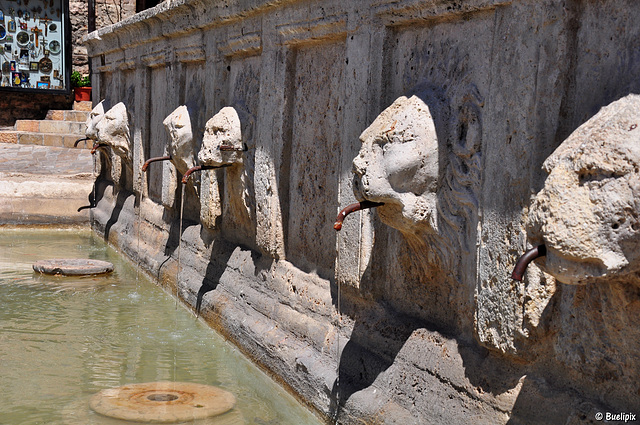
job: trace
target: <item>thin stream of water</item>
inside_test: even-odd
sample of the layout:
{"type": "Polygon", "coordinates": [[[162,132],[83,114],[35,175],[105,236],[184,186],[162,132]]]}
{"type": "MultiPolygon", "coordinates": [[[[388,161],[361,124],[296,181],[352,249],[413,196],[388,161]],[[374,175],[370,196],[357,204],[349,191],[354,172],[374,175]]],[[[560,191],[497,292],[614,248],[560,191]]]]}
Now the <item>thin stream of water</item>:
{"type": "MultiPolygon", "coordinates": [[[[184,184],[181,188],[181,196],[179,218],[179,226],[177,254],[177,262],[178,262],[176,274],[175,287],[175,308],[178,309],[178,288],[180,276],[181,268],[181,256],[182,234],[182,222],[184,203],[184,184]]],[[[174,350],[174,367],[176,367],[177,361],[177,350],[174,350]]],[[[176,330],[178,326],[177,321],[174,325],[176,330]]]]}
{"type": "Polygon", "coordinates": [[[178,292],[178,285],[181,268],[181,249],[182,241],[183,219],[184,199],[185,185],[183,185],[181,189],[181,198],[180,205],[179,222],[178,245],[177,249],[178,251],[177,256],[177,260],[178,264],[177,267],[175,295],[176,303],[177,308],[178,292]]]}
{"type": "Polygon", "coordinates": [[[136,274],[136,281],[139,281],[140,271],[140,260],[141,256],[140,247],[140,241],[141,219],[141,211],[143,198],[142,187],[138,196],[138,205],[136,217],[136,250],[137,261],[136,274]]]}
{"type": "MultiPolygon", "coordinates": [[[[340,388],[339,374],[340,362],[340,341],[341,319],[341,280],[342,280],[340,264],[340,242],[341,234],[342,233],[338,232],[337,241],[338,250],[337,255],[337,260],[336,264],[337,272],[337,298],[336,307],[337,311],[336,334],[336,379],[335,383],[336,387],[336,394],[339,394],[340,388]]],[[[338,400],[337,399],[333,401],[337,404],[338,400]]],[[[336,422],[337,424],[337,417],[336,422]]]]}

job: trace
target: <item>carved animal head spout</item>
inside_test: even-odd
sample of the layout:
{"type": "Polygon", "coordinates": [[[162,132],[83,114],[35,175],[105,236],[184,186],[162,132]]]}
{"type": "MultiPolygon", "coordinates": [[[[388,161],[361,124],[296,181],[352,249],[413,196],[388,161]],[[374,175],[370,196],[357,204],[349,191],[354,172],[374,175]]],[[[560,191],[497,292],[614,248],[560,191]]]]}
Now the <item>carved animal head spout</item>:
{"type": "Polygon", "coordinates": [[[198,155],[198,160],[201,165],[192,167],[184,173],[182,182],[186,183],[192,173],[196,171],[227,167],[237,164],[243,164],[243,158],[242,152],[246,150],[246,146],[243,145],[241,131],[241,125],[239,117],[236,111],[233,107],[224,107],[206,123],[204,136],[201,149],[198,155]]]}
{"type": "Polygon", "coordinates": [[[178,171],[183,175],[195,165],[196,147],[192,130],[190,116],[187,107],[183,105],[174,110],[171,114],[166,117],[163,123],[169,135],[170,139],[167,151],[169,155],[158,157],[154,157],[147,160],[142,167],[142,171],[145,172],[150,164],[154,162],[171,160],[178,171]]]}
{"type": "Polygon", "coordinates": [[[198,161],[203,165],[217,167],[230,166],[236,164],[242,164],[243,160],[243,156],[242,152],[247,148],[243,145],[240,119],[236,110],[232,107],[224,107],[206,123],[205,132],[201,149],[198,155],[198,161]]]}
{"type": "Polygon", "coordinates": [[[562,282],[570,284],[582,284],[601,281],[605,279],[628,280],[640,271],[640,95],[629,95],[603,108],[594,116],[571,134],[544,163],[543,167],[549,174],[543,188],[536,196],[531,207],[527,229],[530,241],[535,245],[545,244],[546,248],[546,258],[538,263],[542,269],[562,282]]]}
{"type": "Polygon", "coordinates": [[[104,114],[104,118],[99,121],[96,126],[98,142],[109,146],[115,154],[127,161],[127,163],[131,163],[130,137],[127,111],[124,103],[120,102],[110,109],[104,114]]]}
{"type": "MultiPolygon", "coordinates": [[[[104,117],[104,108],[102,104],[105,101],[102,101],[92,109],[85,123],[86,130],[84,135],[87,137],[76,140],[73,147],[77,147],[80,142],[85,141],[93,140],[93,141],[97,140],[97,131],[96,127],[98,122],[104,117]]],[[[96,152],[93,149],[92,153],[96,152]]],[[[94,149],[98,147],[95,145],[94,149]]]]}
{"type": "Polygon", "coordinates": [[[93,108],[88,117],[85,124],[86,125],[86,129],[85,133],[86,137],[92,140],[98,140],[97,127],[98,123],[104,118],[105,112],[103,104],[104,100],[100,102],[93,108]]]}
{"type": "Polygon", "coordinates": [[[164,125],[170,137],[168,148],[168,153],[177,170],[183,175],[189,169],[195,166],[197,150],[196,141],[194,140],[189,112],[186,106],[182,105],[174,110],[163,122],[164,125]]]}
{"type": "Polygon", "coordinates": [[[382,204],[377,210],[382,222],[407,234],[426,232],[431,233],[437,232],[437,205],[436,192],[438,184],[439,167],[438,158],[438,142],[434,122],[428,107],[418,96],[408,98],[403,96],[382,112],[360,136],[362,146],[358,156],[353,160],[353,168],[356,175],[354,182],[354,191],[356,198],[382,204]]]}

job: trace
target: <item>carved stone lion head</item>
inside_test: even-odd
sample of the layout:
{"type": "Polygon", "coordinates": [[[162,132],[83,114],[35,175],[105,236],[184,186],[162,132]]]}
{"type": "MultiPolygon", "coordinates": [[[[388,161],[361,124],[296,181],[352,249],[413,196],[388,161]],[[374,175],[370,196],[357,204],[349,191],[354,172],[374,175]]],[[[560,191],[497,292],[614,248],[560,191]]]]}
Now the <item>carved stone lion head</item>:
{"type": "Polygon", "coordinates": [[[97,130],[97,126],[100,121],[104,118],[105,113],[103,104],[104,100],[100,102],[93,108],[88,117],[85,124],[86,128],[85,136],[93,140],[98,140],[97,130]]]}
{"type": "Polygon", "coordinates": [[[213,166],[223,166],[243,163],[242,146],[241,123],[238,115],[236,111],[233,107],[224,107],[206,123],[204,136],[201,149],[198,155],[198,160],[202,165],[213,166]]]}
{"type": "Polygon", "coordinates": [[[103,119],[96,125],[98,141],[111,147],[112,151],[117,155],[131,163],[131,152],[129,128],[127,111],[124,103],[120,102],[106,112],[103,119]]]}
{"type": "Polygon", "coordinates": [[[402,96],[380,114],[374,121],[360,136],[362,144],[359,154],[353,161],[353,169],[356,176],[354,183],[354,192],[357,199],[385,203],[376,209],[382,221],[386,224],[406,233],[413,233],[420,229],[432,232],[437,231],[437,203],[436,192],[438,184],[439,167],[438,144],[435,126],[428,106],[418,96],[406,97],[402,96]]]}
{"type": "Polygon", "coordinates": [[[529,239],[535,244],[545,243],[547,250],[546,257],[538,263],[542,269],[562,282],[570,284],[582,284],[614,278],[626,279],[640,270],[640,95],[629,95],[603,108],[594,116],[571,134],[544,163],[543,167],[549,174],[543,188],[535,197],[530,212],[528,226],[529,239]]]}
{"type": "Polygon", "coordinates": [[[174,110],[171,114],[166,117],[163,123],[170,137],[170,141],[168,147],[168,153],[172,158],[172,160],[180,174],[184,174],[186,171],[195,166],[197,147],[193,135],[190,116],[187,107],[183,105],[174,110]]]}

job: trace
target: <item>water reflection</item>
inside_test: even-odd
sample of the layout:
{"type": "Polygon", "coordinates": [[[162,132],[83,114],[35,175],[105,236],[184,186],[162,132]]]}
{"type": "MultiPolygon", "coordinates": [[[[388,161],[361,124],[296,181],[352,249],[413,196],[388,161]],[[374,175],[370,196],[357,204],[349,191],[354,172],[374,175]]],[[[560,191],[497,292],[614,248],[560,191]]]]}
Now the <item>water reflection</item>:
{"type": "Polygon", "coordinates": [[[0,373],[4,390],[0,399],[0,424],[91,424],[128,423],[120,421],[107,422],[88,408],[87,399],[100,390],[132,383],[160,381],[185,381],[217,386],[233,393],[238,400],[231,423],[262,424],[317,424],[321,423],[283,390],[244,358],[235,348],[184,309],[176,309],[172,298],[142,276],[136,283],[136,269],[90,232],[0,229],[0,364],[0,373]],[[92,258],[113,262],[115,270],[111,275],[86,277],[62,277],[41,275],[33,272],[30,266],[38,259],[55,258],[92,258]]]}

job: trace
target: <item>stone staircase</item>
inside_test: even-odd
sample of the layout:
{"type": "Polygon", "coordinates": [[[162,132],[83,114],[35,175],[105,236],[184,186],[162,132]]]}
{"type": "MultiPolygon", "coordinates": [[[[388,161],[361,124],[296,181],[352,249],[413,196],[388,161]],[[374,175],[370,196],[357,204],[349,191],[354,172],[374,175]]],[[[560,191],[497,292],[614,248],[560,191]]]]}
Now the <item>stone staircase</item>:
{"type": "MultiPolygon", "coordinates": [[[[0,130],[0,143],[27,144],[34,145],[64,147],[72,148],[77,140],[85,137],[85,122],[92,108],[92,103],[88,101],[86,102],[74,102],[73,110],[49,110],[44,120],[17,120],[13,128],[7,128],[0,130]]],[[[77,147],[90,149],[93,144],[82,141],[77,147]]]]}

